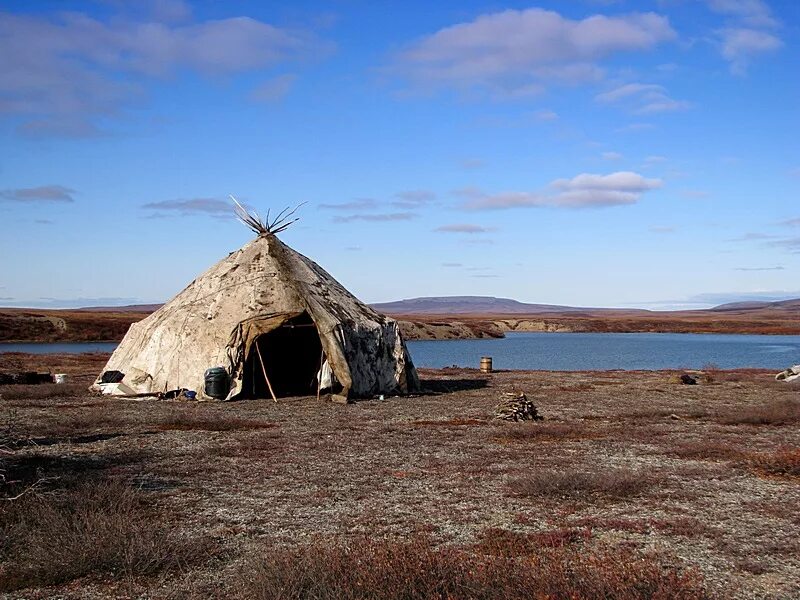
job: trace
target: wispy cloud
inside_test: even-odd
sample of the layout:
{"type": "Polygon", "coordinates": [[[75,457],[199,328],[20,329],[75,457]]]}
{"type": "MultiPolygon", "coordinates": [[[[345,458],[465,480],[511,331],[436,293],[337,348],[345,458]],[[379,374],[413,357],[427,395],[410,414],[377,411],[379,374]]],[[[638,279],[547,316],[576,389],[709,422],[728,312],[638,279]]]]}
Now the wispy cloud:
{"type": "Polygon", "coordinates": [[[644,115],[690,109],[691,104],[686,101],[673,99],[668,95],[664,86],[655,84],[635,83],[628,83],[608,90],[595,96],[595,100],[602,104],[623,104],[627,106],[636,114],[644,115]]]}
{"type": "Polygon", "coordinates": [[[217,216],[222,215],[233,216],[233,209],[231,203],[226,201],[213,198],[194,198],[190,199],[183,199],[167,200],[147,203],[142,205],[142,208],[154,211],[159,214],[168,214],[191,215],[204,214],[217,216]]]}
{"type": "Polygon", "coordinates": [[[623,156],[621,153],[612,151],[607,151],[601,153],[600,157],[604,160],[613,161],[619,160],[623,158],[623,156]]]}
{"type": "Polygon", "coordinates": [[[770,240],[778,238],[779,236],[773,234],[769,234],[760,232],[748,232],[733,238],[729,238],[725,241],[732,242],[759,241],[770,240]]]}
{"type": "Polygon", "coordinates": [[[278,101],[282,99],[288,94],[297,78],[295,74],[284,74],[265,81],[252,90],[250,94],[250,99],[256,102],[269,103],[278,101]]]}
{"type": "Polygon", "coordinates": [[[675,232],[675,227],[671,226],[652,226],[648,228],[650,232],[662,234],[673,233],[675,232]]]}
{"type": "Polygon", "coordinates": [[[537,94],[553,83],[576,83],[597,80],[604,74],[597,61],[617,53],[647,50],[676,36],[667,18],[654,13],[637,13],[615,16],[594,15],[581,20],[574,20],[544,9],[531,8],[524,10],[508,10],[482,15],[473,20],[445,27],[411,45],[397,55],[394,68],[416,86],[431,88],[445,87],[480,90],[496,96],[517,97],[537,94]]]}
{"type": "MultiPolygon", "coordinates": [[[[119,117],[125,109],[144,99],[147,83],[166,80],[181,70],[210,77],[256,71],[305,56],[326,46],[308,33],[288,30],[248,17],[240,17],[180,23],[154,20],[152,13],[146,16],[125,14],[96,18],[80,12],[54,11],[50,13],[18,14],[0,11],[0,56],[15,58],[0,61],[0,112],[21,121],[20,132],[39,136],[51,135],[83,137],[99,134],[98,120],[119,117]]],[[[288,80],[273,81],[273,95],[288,80]]]]}
{"type": "Polygon", "coordinates": [[[782,266],[775,266],[771,267],[738,267],[733,270],[739,271],[748,272],[773,271],[782,271],[786,269],[782,266]]]}
{"type": "Polygon", "coordinates": [[[555,111],[547,109],[543,109],[535,112],[533,116],[538,121],[545,121],[543,122],[551,121],[555,121],[559,119],[559,115],[555,111]]]}
{"type": "Polygon", "coordinates": [[[416,213],[408,212],[397,212],[395,213],[359,214],[348,215],[344,216],[335,216],[333,219],[334,222],[345,223],[356,221],[379,222],[406,221],[412,220],[419,217],[416,213]]]}
{"type": "Polygon", "coordinates": [[[655,125],[651,123],[641,122],[635,122],[621,127],[614,130],[618,133],[636,133],[655,129],[655,125]]]}
{"type": "Polygon", "coordinates": [[[0,191],[0,199],[17,202],[26,203],[70,203],[74,202],[74,198],[75,190],[61,185],[47,185],[29,188],[25,188],[9,189],[0,191]]]}
{"type": "Polygon", "coordinates": [[[762,0],[707,0],[710,9],[715,12],[725,15],[738,18],[744,24],[757,27],[774,27],[779,24],[772,15],[768,5],[762,0]]]}
{"type": "Polygon", "coordinates": [[[323,203],[319,204],[319,208],[329,210],[340,210],[344,211],[361,210],[367,210],[375,208],[379,205],[376,200],[371,198],[359,198],[351,201],[339,203],[323,203]]]}
{"type": "Polygon", "coordinates": [[[720,39],[722,56],[729,61],[731,72],[737,75],[742,75],[746,74],[748,67],[755,55],[771,52],[776,50],[783,46],[783,42],[771,32],[760,30],[744,28],[726,28],[718,32],[720,39]]]}
{"type": "Polygon", "coordinates": [[[707,0],[710,9],[728,18],[727,26],[717,30],[716,34],[721,54],[729,63],[731,72],[737,75],[744,75],[753,59],[758,55],[776,51],[784,45],[782,41],[774,32],[780,25],[779,21],[773,17],[768,5],[761,0],[707,0]]]}
{"type": "Polygon", "coordinates": [[[461,267],[464,265],[461,263],[445,262],[447,263],[442,263],[443,268],[444,267],[453,268],[461,267]]]}
{"type": "Polygon", "coordinates": [[[796,217],[798,218],[792,218],[781,222],[782,225],[793,226],[800,226],[800,217],[796,217]]]}
{"type": "Polygon", "coordinates": [[[764,245],[771,247],[785,249],[792,253],[800,253],[800,237],[794,237],[792,238],[785,238],[767,241],[764,245]]]}
{"type": "Polygon", "coordinates": [[[416,208],[429,203],[436,199],[436,193],[426,190],[410,190],[397,193],[395,196],[396,200],[392,202],[393,205],[403,208],[416,208]]]}
{"type": "Polygon", "coordinates": [[[472,224],[462,223],[460,224],[454,224],[444,225],[436,228],[434,231],[438,232],[453,233],[478,234],[494,231],[494,228],[472,224]]]}
{"type": "Polygon", "coordinates": [[[475,188],[465,188],[455,192],[464,198],[461,207],[470,210],[493,210],[528,207],[597,208],[633,204],[637,202],[645,192],[659,188],[664,184],[661,179],[648,179],[637,173],[621,171],[605,175],[584,173],[569,179],[557,179],[549,185],[555,191],[537,192],[522,192],[516,191],[490,194],[475,188]]]}
{"type": "Polygon", "coordinates": [[[703,199],[708,198],[712,195],[711,192],[704,190],[680,190],[680,195],[687,198],[699,199],[703,199]]]}
{"type": "Polygon", "coordinates": [[[467,159],[462,159],[459,163],[462,168],[469,170],[473,170],[478,169],[485,166],[485,161],[481,159],[477,158],[465,158],[467,159]]]}

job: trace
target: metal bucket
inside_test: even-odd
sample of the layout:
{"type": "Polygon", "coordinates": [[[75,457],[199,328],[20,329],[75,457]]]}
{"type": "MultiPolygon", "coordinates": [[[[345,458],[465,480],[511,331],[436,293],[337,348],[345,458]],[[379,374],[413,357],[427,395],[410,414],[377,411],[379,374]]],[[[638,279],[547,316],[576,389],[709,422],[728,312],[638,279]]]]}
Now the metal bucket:
{"type": "Polygon", "coordinates": [[[59,373],[60,374],[54,374],[54,382],[57,384],[65,384],[67,381],[67,374],[63,374],[59,373]]]}
{"type": "Polygon", "coordinates": [[[481,357],[480,364],[480,371],[486,373],[491,373],[493,369],[492,364],[492,357],[481,357]]]}

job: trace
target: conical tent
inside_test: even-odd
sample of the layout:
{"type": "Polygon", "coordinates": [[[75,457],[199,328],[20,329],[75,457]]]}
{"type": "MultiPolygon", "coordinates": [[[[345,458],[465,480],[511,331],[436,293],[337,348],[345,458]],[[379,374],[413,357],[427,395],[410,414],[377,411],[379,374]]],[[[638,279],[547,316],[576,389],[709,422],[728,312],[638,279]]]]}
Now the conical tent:
{"type": "Polygon", "coordinates": [[[415,391],[420,387],[417,374],[401,337],[397,322],[378,313],[358,300],[317,264],[282,243],[273,233],[266,232],[217,263],[156,312],[132,325],[94,385],[97,390],[113,371],[122,374],[121,384],[137,393],[154,393],[182,389],[194,390],[202,398],[205,394],[205,373],[208,368],[223,367],[228,375],[230,384],[227,400],[239,396],[299,395],[317,392],[317,374],[325,360],[333,374],[332,391],[338,399],[415,391]]]}

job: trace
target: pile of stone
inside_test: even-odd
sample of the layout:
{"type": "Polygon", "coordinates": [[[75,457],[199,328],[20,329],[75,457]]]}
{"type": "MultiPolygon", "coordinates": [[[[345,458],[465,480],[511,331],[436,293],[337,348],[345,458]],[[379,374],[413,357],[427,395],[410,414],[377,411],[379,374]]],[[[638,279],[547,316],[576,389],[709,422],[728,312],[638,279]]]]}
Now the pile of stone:
{"type": "Polygon", "coordinates": [[[495,418],[506,420],[514,421],[535,420],[533,421],[544,420],[543,416],[539,415],[536,406],[522,393],[503,393],[501,397],[500,401],[495,410],[495,418]]]}

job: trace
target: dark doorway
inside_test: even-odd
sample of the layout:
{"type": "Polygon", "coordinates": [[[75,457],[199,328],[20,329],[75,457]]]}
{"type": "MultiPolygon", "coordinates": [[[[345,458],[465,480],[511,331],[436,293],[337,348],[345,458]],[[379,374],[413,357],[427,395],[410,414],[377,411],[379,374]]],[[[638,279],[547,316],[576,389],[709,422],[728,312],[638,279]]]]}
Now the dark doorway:
{"type": "Polygon", "coordinates": [[[270,398],[271,394],[263,373],[258,351],[260,351],[268,378],[276,397],[298,396],[316,394],[316,376],[321,364],[322,348],[317,328],[306,312],[274,330],[258,337],[252,347],[246,360],[243,372],[244,377],[241,396],[247,398],[270,398]]]}

